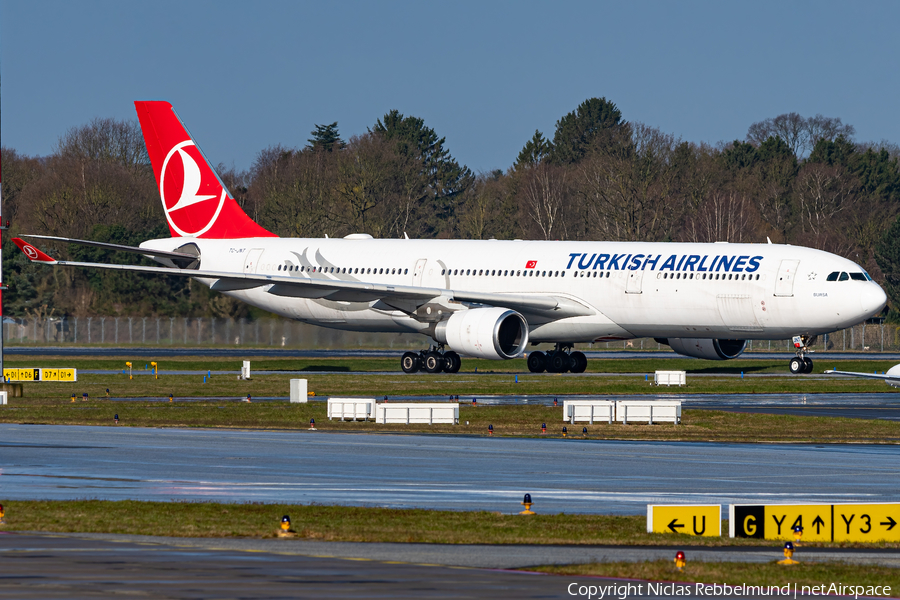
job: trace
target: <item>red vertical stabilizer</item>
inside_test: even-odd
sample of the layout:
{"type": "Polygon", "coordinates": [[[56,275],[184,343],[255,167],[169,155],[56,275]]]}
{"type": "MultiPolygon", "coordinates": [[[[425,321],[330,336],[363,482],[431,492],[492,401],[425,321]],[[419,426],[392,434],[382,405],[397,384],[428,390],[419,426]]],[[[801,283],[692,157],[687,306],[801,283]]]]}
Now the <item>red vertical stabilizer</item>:
{"type": "Polygon", "coordinates": [[[164,210],[172,236],[223,239],[262,237],[277,237],[250,219],[228,192],[180,120],[170,103],[162,101],[136,101],[135,105],[153,170],[157,181],[164,210]]]}

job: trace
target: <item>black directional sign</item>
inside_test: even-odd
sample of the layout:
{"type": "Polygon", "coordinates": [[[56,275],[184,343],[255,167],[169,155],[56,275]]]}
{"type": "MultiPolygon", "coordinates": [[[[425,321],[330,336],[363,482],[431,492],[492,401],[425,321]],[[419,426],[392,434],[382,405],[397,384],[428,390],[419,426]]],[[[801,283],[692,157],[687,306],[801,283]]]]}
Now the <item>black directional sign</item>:
{"type": "Polygon", "coordinates": [[[809,541],[850,541],[863,542],[886,541],[900,541],[900,503],[890,504],[821,504],[799,505],[730,505],[730,536],[786,540],[794,539],[793,529],[797,526],[803,527],[802,539],[809,541]]]}

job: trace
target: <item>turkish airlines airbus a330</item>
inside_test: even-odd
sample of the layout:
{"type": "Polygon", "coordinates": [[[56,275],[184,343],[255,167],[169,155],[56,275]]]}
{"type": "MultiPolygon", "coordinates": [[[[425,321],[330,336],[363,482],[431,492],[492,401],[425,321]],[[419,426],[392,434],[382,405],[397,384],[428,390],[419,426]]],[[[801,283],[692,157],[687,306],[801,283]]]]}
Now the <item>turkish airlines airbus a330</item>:
{"type": "Polygon", "coordinates": [[[357,331],[422,333],[434,341],[426,351],[405,353],[400,361],[403,371],[457,372],[461,355],[491,359],[522,357],[529,343],[555,343],[554,351],[528,353],[530,371],[584,372],[586,355],[572,350],[575,343],[652,337],[687,356],[716,360],[736,358],[749,340],[795,338],[796,356],[789,364],[793,373],[812,372],[808,346],[814,336],[852,326],[880,312],[886,303],[885,293],[860,266],[842,257],[809,248],[770,244],[434,240],[376,239],[362,232],[337,239],[279,238],[250,219],[230,195],[167,101],[140,101],[135,104],[172,238],[145,241],[139,248],[43,236],[24,237],[51,239],[146,255],[165,266],[156,267],[58,261],[19,238],[14,241],[32,261],[52,265],[110,269],[191,277],[222,293],[287,318],[333,328],[357,331]]]}

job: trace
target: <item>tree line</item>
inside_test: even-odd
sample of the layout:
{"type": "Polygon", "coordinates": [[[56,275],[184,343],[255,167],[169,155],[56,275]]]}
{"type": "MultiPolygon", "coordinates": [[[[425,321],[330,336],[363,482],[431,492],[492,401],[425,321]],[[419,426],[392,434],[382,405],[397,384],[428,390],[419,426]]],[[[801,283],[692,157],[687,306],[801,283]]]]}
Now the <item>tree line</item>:
{"type": "MultiPolygon", "coordinates": [[[[787,113],[749,125],[745,139],[715,145],[689,142],[639,122],[625,120],[616,104],[604,98],[590,98],[557,121],[553,135],[535,131],[508,169],[475,174],[452,157],[443,137],[416,117],[391,110],[363,133],[342,139],[337,122],[316,126],[307,142],[294,147],[272,146],[260,151],[248,172],[218,165],[219,176],[251,218],[280,236],[315,237],[368,233],[376,237],[496,239],[772,242],[811,246],[856,260],[887,288],[893,306],[900,307],[900,148],[891,142],[856,142],[854,128],[837,118],[787,113]]],[[[66,131],[49,157],[30,157],[2,147],[3,218],[11,220],[11,233],[37,233],[134,245],[148,238],[169,236],[138,122],[98,119],[66,131]]],[[[255,310],[186,280],[94,271],[42,268],[30,265],[5,236],[5,280],[11,287],[4,295],[5,314],[27,315],[39,310],[71,315],[111,314],[252,317],[255,310]]],[[[134,259],[71,244],[52,247],[62,259],[128,262],[134,259]]]]}

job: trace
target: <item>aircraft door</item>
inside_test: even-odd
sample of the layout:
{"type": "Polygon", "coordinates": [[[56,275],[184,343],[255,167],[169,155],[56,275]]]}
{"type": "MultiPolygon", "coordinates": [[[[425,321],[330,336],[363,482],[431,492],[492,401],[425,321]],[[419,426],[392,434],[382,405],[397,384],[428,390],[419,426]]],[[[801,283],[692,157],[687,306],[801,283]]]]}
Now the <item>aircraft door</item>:
{"type": "Polygon", "coordinates": [[[786,259],[781,261],[776,279],[774,296],[788,297],[793,296],[793,288],[800,260],[786,259]]]}
{"type": "Polygon", "coordinates": [[[644,270],[635,270],[633,271],[628,271],[628,277],[626,283],[626,294],[642,294],[642,281],[644,270]]]}
{"type": "Polygon", "coordinates": [[[254,248],[249,251],[245,259],[243,273],[253,273],[257,272],[260,260],[263,253],[264,249],[260,248],[254,248]]]}
{"type": "Polygon", "coordinates": [[[417,286],[422,286],[422,278],[425,267],[428,259],[423,259],[425,258],[417,260],[414,270],[413,275],[412,285],[417,286]]]}

